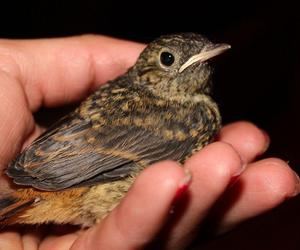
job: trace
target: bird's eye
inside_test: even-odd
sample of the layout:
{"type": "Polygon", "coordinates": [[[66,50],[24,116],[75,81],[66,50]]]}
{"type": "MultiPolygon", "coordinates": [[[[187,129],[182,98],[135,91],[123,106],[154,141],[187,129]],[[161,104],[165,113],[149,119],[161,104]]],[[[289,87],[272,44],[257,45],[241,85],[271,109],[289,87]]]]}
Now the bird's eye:
{"type": "Polygon", "coordinates": [[[162,64],[162,65],[170,67],[168,66],[170,66],[174,63],[175,59],[174,55],[172,53],[168,52],[162,52],[160,56],[160,60],[162,64]]]}

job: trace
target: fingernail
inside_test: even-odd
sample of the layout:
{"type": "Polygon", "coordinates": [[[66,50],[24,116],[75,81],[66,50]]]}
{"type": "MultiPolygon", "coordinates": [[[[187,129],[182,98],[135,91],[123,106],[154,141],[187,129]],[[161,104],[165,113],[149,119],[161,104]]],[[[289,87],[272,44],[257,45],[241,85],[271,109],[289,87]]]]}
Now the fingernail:
{"type": "Polygon", "coordinates": [[[240,161],[240,168],[235,171],[237,172],[232,175],[232,180],[236,180],[238,176],[239,177],[245,169],[247,165],[246,160],[242,158],[242,157],[236,150],[238,157],[239,155],[240,161]]]}
{"type": "Polygon", "coordinates": [[[247,164],[242,162],[241,161],[241,166],[239,170],[234,174],[233,175],[232,177],[233,179],[240,176],[244,171],[245,169],[247,164]]]}
{"type": "Polygon", "coordinates": [[[239,170],[233,175],[232,176],[228,187],[230,188],[232,186],[237,182],[240,176],[244,171],[246,167],[247,164],[241,159],[241,166],[239,170]]]}
{"type": "Polygon", "coordinates": [[[181,198],[186,192],[190,184],[192,179],[192,175],[190,171],[188,169],[184,169],[185,176],[183,178],[179,183],[178,186],[176,193],[174,197],[173,204],[177,202],[177,201],[181,199],[181,198]]]}
{"type": "Polygon", "coordinates": [[[299,194],[300,192],[300,179],[297,173],[294,171],[294,173],[296,180],[295,190],[293,194],[290,196],[293,197],[299,194]]]}

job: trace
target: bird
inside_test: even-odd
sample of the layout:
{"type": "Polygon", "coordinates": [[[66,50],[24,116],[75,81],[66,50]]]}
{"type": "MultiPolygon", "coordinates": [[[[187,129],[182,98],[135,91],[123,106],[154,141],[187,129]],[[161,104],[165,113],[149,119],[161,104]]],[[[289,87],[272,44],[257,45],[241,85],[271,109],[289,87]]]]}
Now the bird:
{"type": "Polygon", "coordinates": [[[212,141],[221,127],[222,121],[218,106],[211,96],[212,87],[210,59],[229,49],[230,45],[223,43],[213,43],[202,35],[195,33],[180,33],[162,36],[149,43],[139,56],[135,64],[124,74],[102,85],[79,104],[77,108],[59,120],[36,139],[8,164],[4,173],[10,177],[13,189],[0,195],[0,225],[27,224],[71,224],[89,227],[101,221],[109,212],[115,208],[125,195],[139,173],[152,164],[164,160],[172,160],[183,164],[189,157],[212,141]]]}

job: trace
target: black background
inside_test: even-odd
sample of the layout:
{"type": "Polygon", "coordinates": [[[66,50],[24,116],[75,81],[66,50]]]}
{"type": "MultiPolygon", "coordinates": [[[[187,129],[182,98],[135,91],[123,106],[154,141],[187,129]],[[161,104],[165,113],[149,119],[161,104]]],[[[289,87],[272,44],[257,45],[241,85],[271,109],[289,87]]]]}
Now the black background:
{"type": "MultiPolygon", "coordinates": [[[[232,44],[232,50],[219,58],[215,61],[215,97],[220,106],[225,123],[237,120],[251,120],[270,134],[272,141],[267,156],[278,156],[289,162],[292,167],[299,173],[300,169],[300,153],[298,149],[300,121],[299,117],[300,97],[300,55],[299,51],[300,41],[300,24],[296,6],[292,1],[270,2],[241,1],[237,2],[223,1],[140,1],[136,3],[125,1],[98,1],[94,0],[72,1],[47,0],[34,2],[26,1],[21,2],[13,1],[8,4],[1,3],[0,28],[0,37],[7,38],[32,38],[66,36],[87,33],[97,33],[144,42],[148,42],[162,34],[188,31],[197,32],[205,35],[214,41],[232,44]]],[[[206,249],[212,246],[216,249],[300,249],[300,219],[299,215],[300,207],[300,199],[296,198],[287,202],[278,208],[245,224],[204,247],[206,249]]]]}

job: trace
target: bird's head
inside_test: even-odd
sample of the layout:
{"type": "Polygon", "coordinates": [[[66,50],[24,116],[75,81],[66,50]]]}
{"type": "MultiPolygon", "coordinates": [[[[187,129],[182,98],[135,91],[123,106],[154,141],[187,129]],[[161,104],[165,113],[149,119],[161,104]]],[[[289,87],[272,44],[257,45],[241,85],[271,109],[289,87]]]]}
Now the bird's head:
{"type": "Polygon", "coordinates": [[[208,63],[208,60],[220,54],[231,47],[227,44],[214,44],[204,37],[198,34],[192,33],[179,34],[163,36],[152,42],[146,47],[139,57],[135,65],[129,72],[133,77],[134,81],[138,84],[143,85],[147,88],[154,94],[163,97],[168,97],[176,95],[184,95],[209,94],[210,90],[210,83],[211,69],[208,63]]]}

